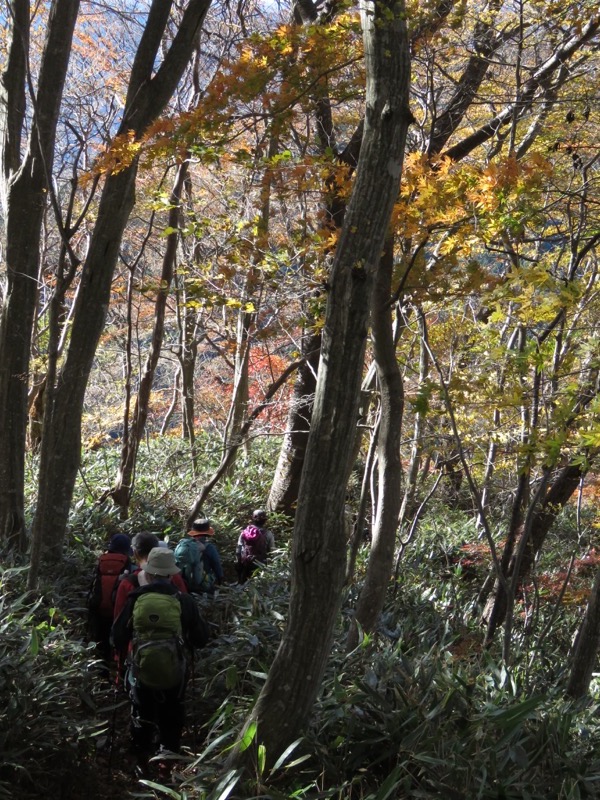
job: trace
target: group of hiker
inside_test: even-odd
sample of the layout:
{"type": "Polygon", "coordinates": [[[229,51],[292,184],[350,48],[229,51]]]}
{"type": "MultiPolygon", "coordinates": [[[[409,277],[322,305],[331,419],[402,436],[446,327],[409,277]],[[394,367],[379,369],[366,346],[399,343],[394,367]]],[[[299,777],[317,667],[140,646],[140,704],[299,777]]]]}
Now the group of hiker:
{"type": "MultiPolygon", "coordinates": [[[[161,754],[179,752],[184,723],[184,695],[194,649],[204,647],[209,641],[209,627],[199,612],[194,594],[214,594],[224,581],[224,572],[219,552],[214,542],[215,531],[208,519],[197,519],[174,549],[151,532],[139,532],[132,539],[126,534],[113,534],[104,553],[100,556],[88,597],[90,638],[96,642],[105,675],[111,676],[111,663],[116,663],[117,682],[128,693],[131,704],[131,738],[137,773],[146,776],[151,758],[158,755],[158,777],[168,777],[170,760],[160,758],[161,754]]],[[[251,523],[242,530],[236,546],[236,569],[239,585],[243,585],[261,565],[266,565],[268,555],[274,546],[273,533],[266,528],[267,514],[263,509],[253,511],[251,523]]]]}

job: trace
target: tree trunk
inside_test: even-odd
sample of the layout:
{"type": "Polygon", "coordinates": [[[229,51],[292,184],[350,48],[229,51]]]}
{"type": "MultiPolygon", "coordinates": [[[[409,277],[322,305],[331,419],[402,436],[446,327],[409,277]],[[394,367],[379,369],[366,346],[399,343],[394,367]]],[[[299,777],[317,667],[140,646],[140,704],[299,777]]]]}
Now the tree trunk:
{"type": "MultiPolygon", "coordinates": [[[[242,306],[239,312],[236,327],[236,349],[235,353],[233,391],[223,439],[223,455],[229,458],[228,474],[233,469],[241,441],[240,433],[247,413],[249,394],[249,376],[250,354],[252,343],[252,331],[255,326],[258,313],[258,308],[251,312],[245,310],[248,304],[257,304],[256,295],[262,279],[260,271],[257,267],[268,249],[268,238],[271,215],[271,199],[273,179],[272,167],[268,167],[263,174],[260,191],[260,208],[258,217],[256,238],[253,247],[254,251],[246,278],[242,300],[242,306]]],[[[269,164],[278,151],[278,137],[272,132],[269,141],[268,156],[269,164]]]]}
{"type": "MultiPolygon", "coordinates": [[[[414,416],[413,439],[410,460],[406,478],[406,484],[399,514],[398,527],[401,532],[408,518],[412,516],[416,509],[415,501],[421,457],[423,446],[422,437],[426,414],[418,409],[414,416]]],[[[420,342],[419,375],[419,390],[422,390],[429,375],[429,355],[426,345],[426,320],[422,307],[417,307],[416,312],[417,322],[421,333],[420,342]]]]}
{"type": "Polygon", "coordinates": [[[60,558],[75,480],[80,460],[81,438],[81,417],[85,393],[97,342],[102,331],[108,306],[112,272],[107,275],[108,265],[115,266],[124,226],[134,203],[134,192],[137,163],[129,168],[108,177],[101,198],[96,223],[77,298],[78,308],[75,312],[69,349],[55,389],[47,388],[47,410],[41,449],[37,505],[34,519],[32,561],[29,575],[31,588],[35,586],[42,550],[46,551],[51,560],[60,558]]]}
{"type": "Polygon", "coordinates": [[[266,407],[280,388],[285,384],[292,373],[300,366],[300,362],[293,362],[284,370],[278,378],[271,383],[262,402],[258,404],[244,422],[239,432],[238,439],[223,453],[220,464],[212,475],[202,487],[190,510],[186,524],[189,528],[194,519],[203,514],[202,509],[205,502],[210,493],[219,480],[228,472],[235,460],[237,452],[253,423],[266,407]]]}
{"type": "Polygon", "coordinates": [[[132,492],[139,445],[143,437],[148,415],[151,392],[155,373],[162,347],[166,306],[173,277],[177,246],[181,196],[188,169],[188,162],[186,161],[179,166],[170,200],[170,208],[168,216],[168,227],[173,230],[167,237],[158,291],[155,302],[154,321],[149,351],[139,386],[131,422],[128,428],[128,434],[123,444],[120,463],[115,485],[110,494],[114,502],[124,510],[128,509],[132,492]]]}
{"type": "MultiPolygon", "coordinates": [[[[267,762],[271,764],[305,726],[322,681],[339,612],[345,568],[346,531],[344,521],[345,494],[353,442],[348,433],[355,427],[367,332],[374,273],[378,266],[394,202],[398,194],[407,129],[412,118],[408,108],[410,68],[404,6],[392,0],[376,3],[367,0],[361,4],[364,33],[367,82],[365,130],[355,184],[333,264],[311,430],[301,484],[293,538],[291,591],[287,629],[249,723],[257,722],[257,742],[265,745],[267,762]]],[[[229,763],[235,765],[256,754],[251,747],[243,753],[235,748],[229,763]]]]}
{"type": "MultiPolygon", "coordinates": [[[[515,539],[522,545],[515,548],[515,542],[506,544],[505,554],[509,545],[511,554],[506,572],[510,585],[516,590],[529,573],[551,527],[559,513],[575,491],[583,475],[585,475],[591,461],[591,456],[586,467],[581,463],[567,465],[560,471],[547,492],[538,511],[533,512],[530,523],[523,526],[516,531],[515,539]],[[526,536],[526,541],[518,540],[518,536],[526,536]]],[[[492,641],[496,631],[505,620],[509,599],[499,581],[496,581],[493,592],[482,617],[487,623],[486,641],[488,645],[492,641]]],[[[501,567],[504,571],[504,553],[501,567]]]]}
{"type": "Polygon", "coordinates": [[[587,694],[595,666],[600,639],[600,570],[597,570],[596,575],[583,620],[575,641],[572,652],[572,667],[566,691],[569,696],[577,699],[583,697],[587,694]]]}
{"type": "Polygon", "coordinates": [[[29,55],[29,2],[17,0],[12,5],[12,28],[7,63],[0,82],[0,185],[6,234],[6,290],[0,325],[0,495],[0,540],[22,549],[26,546],[24,508],[24,463],[28,406],[27,402],[30,350],[37,295],[41,227],[46,206],[48,183],[54,159],[54,142],[71,47],[72,38],[80,0],[55,0],[50,9],[44,50],[41,61],[36,99],[28,146],[21,162],[21,139],[26,121],[25,89],[29,55]]]}
{"type": "Polygon", "coordinates": [[[355,617],[349,631],[346,650],[351,651],[358,645],[358,626],[368,633],[374,630],[385,601],[387,588],[393,569],[397,527],[401,502],[402,468],[400,454],[400,443],[404,405],[404,391],[402,377],[396,357],[396,345],[393,331],[391,297],[394,264],[393,251],[393,237],[389,237],[385,251],[376,274],[373,299],[372,334],[374,353],[380,393],[380,417],[377,460],[379,493],[375,523],[373,528],[371,549],[364,583],[356,606],[355,617]]]}
{"type": "MultiPolygon", "coordinates": [[[[188,441],[193,448],[195,440],[195,386],[194,381],[197,356],[197,341],[191,336],[182,343],[181,356],[181,391],[182,413],[182,438],[188,441]]],[[[189,334],[188,317],[186,317],[185,331],[189,334]]]]}
{"type": "MultiPolygon", "coordinates": [[[[321,347],[321,330],[315,330],[302,338],[302,356],[306,360],[298,372],[287,420],[286,429],[267,505],[270,510],[277,511],[293,516],[295,512],[311,422],[321,347]]],[[[336,143],[330,97],[323,84],[328,79],[322,75],[319,82],[319,91],[315,100],[315,125],[319,150],[322,155],[335,151],[336,143]]],[[[339,230],[342,224],[347,201],[340,194],[335,175],[327,181],[325,207],[325,227],[327,231],[339,230]]],[[[306,25],[316,24],[318,17],[318,6],[311,0],[302,0],[295,3],[293,11],[294,19],[306,25]]],[[[352,167],[356,165],[353,147],[345,149],[338,160],[352,167]]],[[[324,14],[336,13],[334,6],[330,6],[324,14]]]]}
{"type": "Polygon", "coordinates": [[[267,505],[268,510],[293,516],[295,511],[308,438],[316,385],[321,342],[321,332],[316,332],[302,338],[302,354],[305,360],[298,371],[288,415],[286,429],[267,505]]]}
{"type": "MultiPolygon", "coordinates": [[[[43,433],[42,453],[47,446],[44,462],[46,468],[41,471],[33,536],[47,541],[49,557],[60,558],[80,455],[82,407],[87,384],[99,338],[103,329],[109,302],[112,279],[124,229],[135,200],[135,186],[138,164],[135,160],[119,172],[108,175],[100,201],[96,220],[77,298],[70,343],[65,362],[58,378],[50,430],[43,433]]],[[[193,52],[210,0],[190,0],[171,45],[166,51],[157,70],[155,64],[169,20],[172,3],[165,0],[153,0],[147,20],[133,63],[124,116],[119,133],[140,137],[146,129],[162,112],[172,96],[193,52]]],[[[35,582],[37,566],[30,571],[30,581],[35,582]]]]}

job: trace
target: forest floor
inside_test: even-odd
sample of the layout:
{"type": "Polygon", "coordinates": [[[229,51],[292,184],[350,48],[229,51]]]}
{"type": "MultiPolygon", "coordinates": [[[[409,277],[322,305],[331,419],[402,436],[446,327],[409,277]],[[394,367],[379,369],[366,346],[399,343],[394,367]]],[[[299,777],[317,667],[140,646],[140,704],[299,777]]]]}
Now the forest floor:
{"type": "MultiPolygon", "coordinates": [[[[137,796],[144,791],[149,793],[150,789],[142,784],[143,780],[155,782],[165,786],[178,786],[183,779],[181,768],[187,766],[186,759],[179,763],[173,759],[171,778],[159,773],[158,759],[149,763],[147,771],[142,775],[139,771],[136,757],[131,751],[131,739],[129,731],[130,715],[130,706],[125,694],[119,693],[117,710],[112,711],[114,704],[112,688],[106,714],[109,719],[109,729],[106,735],[97,739],[95,750],[82,755],[78,761],[76,770],[61,776],[54,786],[47,786],[43,796],[48,800],[115,800],[137,796]]],[[[198,738],[195,731],[186,728],[183,735],[182,752],[198,752],[198,738]]]]}

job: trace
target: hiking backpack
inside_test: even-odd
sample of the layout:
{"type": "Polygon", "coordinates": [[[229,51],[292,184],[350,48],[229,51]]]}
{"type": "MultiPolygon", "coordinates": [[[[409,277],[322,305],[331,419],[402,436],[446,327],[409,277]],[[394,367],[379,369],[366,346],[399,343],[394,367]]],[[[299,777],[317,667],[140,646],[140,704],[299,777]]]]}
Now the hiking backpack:
{"type": "Polygon", "coordinates": [[[242,541],[241,560],[243,564],[265,563],[267,558],[268,549],[266,533],[256,525],[250,524],[243,530],[241,535],[242,541]]]}
{"type": "Polygon", "coordinates": [[[183,686],[185,678],[186,662],[182,636],[181,607],[178,594],[165,594],[154,591],[147,591],[138,596],[133,607],[132,620],[133,629],[132,646],[130,657],[131,673],[134,682],[154,690],[168,690],[183,686]]]}
{"type": "Polygon", "coordinates": [[[197,541],[190,537],[184,537],[177,545],[174,552],[175,560],[177,566],[181,571],[182,576],[187,585],[190,592],[196,592],[201,591],[205,581],[205,577],[203,557],[203,552],[205,548],[205,544],[197,541]]]}
{"type": "Polygon", "coordinates": [[[88,608],[91,614],[112,620],[113,615],[115,598],[120,576],[126,571],[131,569],[130,557],[124,554],[107,552],[100,556],[96,571],[88,597],[88,608]]]}

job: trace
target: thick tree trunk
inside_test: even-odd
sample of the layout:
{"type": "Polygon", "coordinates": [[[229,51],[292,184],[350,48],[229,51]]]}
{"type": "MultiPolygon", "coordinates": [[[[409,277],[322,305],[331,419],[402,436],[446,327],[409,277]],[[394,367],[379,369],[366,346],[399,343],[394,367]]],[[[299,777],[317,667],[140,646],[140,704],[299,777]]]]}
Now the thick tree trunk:
{"type": "Polygon", "coordinates": [[[6,263],[7,285],[0,327],[0,496],[0,540],[25,549],[24,492],[24,457],[26,444],[27,402],[30,349],[37,294],[41,226],[46,205],[48,182],[54,159],[54,141],[71,47],[72,38],[80,0],[55,0],[51,6],[28,147],[22,164],[20,160],[20,145],[25,119],[25,86],[29,45],[29,3],[19,0],[11,5],[13,28],[7,64],[0,83],[0,160],[2,164],[0,183],[6,234],[6,263]]]}
{"type": "MultiPolygon", "coordinates": [[[[87,384],[99,338],[103,329],[109,302],[112,279],[124,229],[135,200],[135,182],[138,165],[135,159],[132,164],[107,177],[102,196],[77,298],[70,343],[63,369],[58,378],[50,420],[52,429],[45,431],[42,446],[45,469],[40,471],[40,480],[33,534],[39,554],[43,538],[47,541],[49,557],[60,557],[80,455],[82,407],[87,384]]],[[[197,43],[197,37],[211,0],[190,0],[171,45],[166,51],[159,68],[155,71],[155,63],[168,25],[172,2],[165,0],[153,0],[133,64],[120,133],[139,137],[164,109],[176,88],[197,43]]],[[[30,583],[35,584],[38,565],[32,565],[30,583]]]]}
{"type": "MultiPolygon", "coordinates": [[[[346,531],[344,521],[345,494],[353,442],[348,433],[355,426],[369,317],[374,272],[379,262],[393,206],[398,194],[407,129],[412,118],[408,108],[410,68],[404,6],[391,0],[377,4],[368,0],[361,5],[364,31],[367,85],[365,130],[356,180],[332,268],[313,418],[302,478],[293,539],[291,596],[287,629],[249,723],[257,722],[257,741],[265,746],[267,760],[270,764],[305,726],[323,678],[339,611],[345,568],[346,531]]],[[[251,748],[243,753],[235,749],[229,762],[235,765],[254,755],[251,748]]]]}
{"type": "Polygon", "coordinates": [[[402,377],[397,360],[390,300],[394,265],[393,250],[393,237],[390,237],[376,274],[373,299],[372,330],[373,345],[380,395],[380,418],[377,460],[379,493],[375,523],[372,534],[372,544],[364,583],[356,606],[355,617],[349,631],[347,646],[349,652],[358,645],[358,626],[368,633],[374,630],[385,601],[387,589],[394,565],[394,555],[401,499],[402,468],[400,454],[400,443],[404,405],[404,391],[402,377]]]}
{"type": "Polygon", "coordinates": [[[303,338],[302,343],[302,354],[305,359],[298,372],[288,415],[286,429],[267,505],[269,510],[293,516],[295,512],[303,464],[308,440],[317,376],[321,342],[321,332],[317,332],[303,338]]]}

